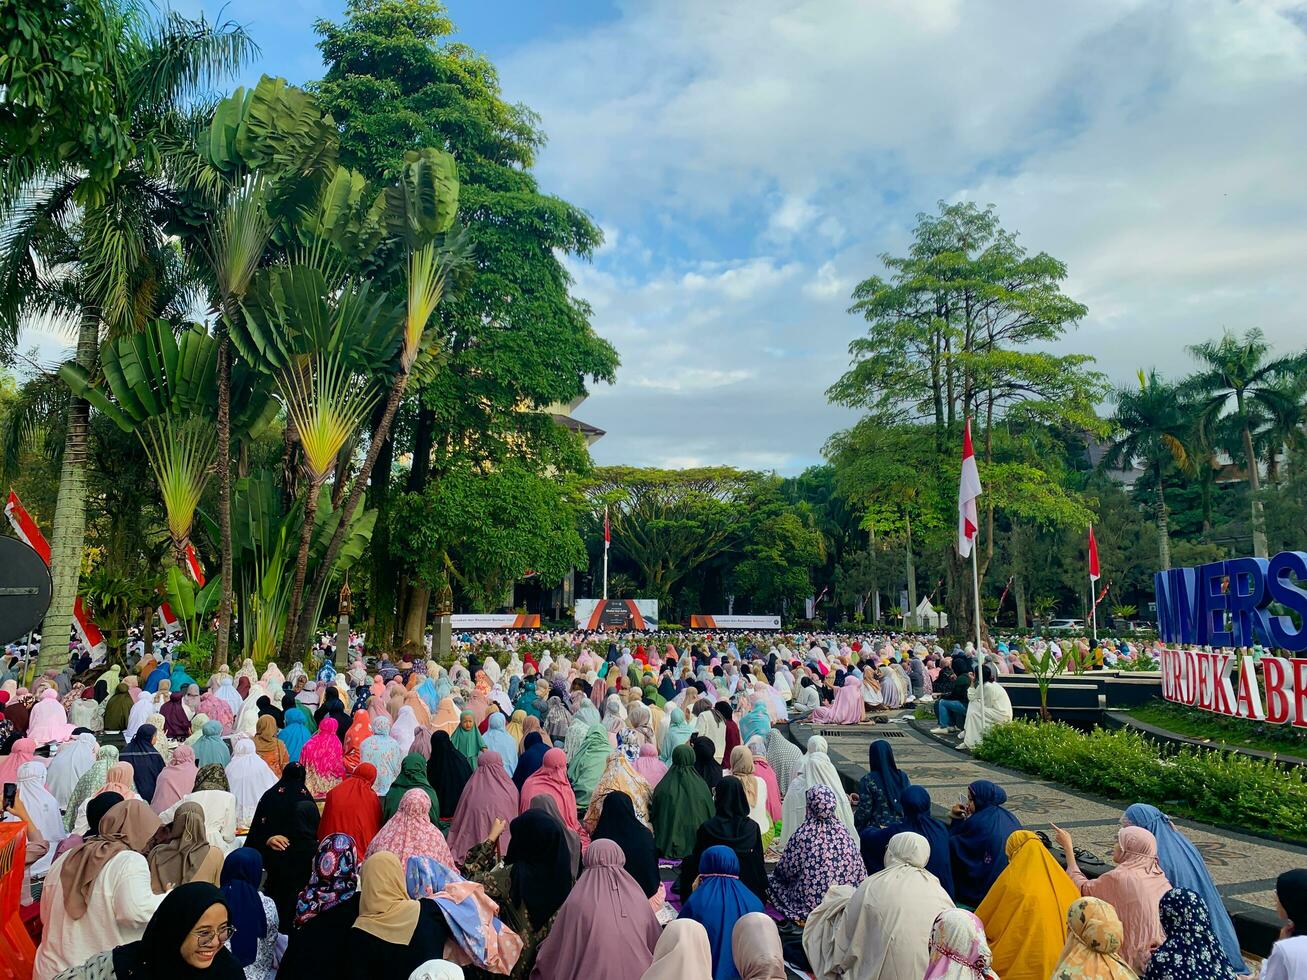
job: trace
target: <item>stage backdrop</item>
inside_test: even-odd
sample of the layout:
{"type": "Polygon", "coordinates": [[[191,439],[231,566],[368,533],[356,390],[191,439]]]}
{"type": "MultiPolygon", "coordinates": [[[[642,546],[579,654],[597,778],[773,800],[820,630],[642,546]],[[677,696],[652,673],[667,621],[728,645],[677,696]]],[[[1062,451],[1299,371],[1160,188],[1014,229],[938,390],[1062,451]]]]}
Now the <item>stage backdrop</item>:
{"type": "Polygon", "coordinates": [[[658,630],[658,599],[577,599],[575,605],[575,620],[578,628],[593,631],[601,630],[606,631],[626,630],[649,631],[658,630]]]}

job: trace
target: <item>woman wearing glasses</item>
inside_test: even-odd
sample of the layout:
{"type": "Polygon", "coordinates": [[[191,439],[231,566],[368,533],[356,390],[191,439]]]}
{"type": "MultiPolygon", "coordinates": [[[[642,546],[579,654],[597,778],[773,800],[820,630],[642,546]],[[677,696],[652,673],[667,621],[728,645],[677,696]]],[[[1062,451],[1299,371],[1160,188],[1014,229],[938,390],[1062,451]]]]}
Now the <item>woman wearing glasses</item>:
{"type": "Polygon", "coordinates": [[[177,887],[165,897],[148,924],[141,940],[97,954],[83,964],[59,974],[56,980],[180,980],[199,977],[205,980],[242,980],[243,970],[225,944],[234,934],[227,907],[218,888],[206,882],[193,882],[177,887]]]}

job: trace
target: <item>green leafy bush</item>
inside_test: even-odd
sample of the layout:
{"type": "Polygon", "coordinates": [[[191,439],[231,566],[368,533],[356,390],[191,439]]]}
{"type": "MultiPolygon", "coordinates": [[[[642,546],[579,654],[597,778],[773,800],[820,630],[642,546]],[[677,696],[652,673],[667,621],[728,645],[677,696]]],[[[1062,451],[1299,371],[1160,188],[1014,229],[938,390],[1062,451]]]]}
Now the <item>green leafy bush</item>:
{"type": "Polygon", "coordinates": [[[1167,812],[1242,829],[1253,828],[1300,840],[1307,840],[1307,781],[1302,770],[1240,755],[1185,748],[1171,753],[1138,733],[1127,730],[1112,731],[1096,728],[1087,735],[1065,724],[1019,721],[993,728],[976,749],[976,757],[1108,797],[1157,805],[1167,812]]]}

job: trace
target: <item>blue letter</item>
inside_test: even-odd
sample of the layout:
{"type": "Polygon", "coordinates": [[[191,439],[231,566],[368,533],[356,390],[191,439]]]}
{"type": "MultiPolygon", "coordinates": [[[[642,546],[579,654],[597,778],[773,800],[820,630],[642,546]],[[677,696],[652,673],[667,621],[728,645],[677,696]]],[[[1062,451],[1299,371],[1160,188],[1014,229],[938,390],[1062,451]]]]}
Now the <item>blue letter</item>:
{"type": "Polygon", "coordinates": [[[1180,642],[1172,600],[1168,571],[1164,570],[1155,573],[1154,580],[1156,607],[1158,619],[1158,630],[1160,638],[1165,642],[1174,644],[1180,642]]]}
{"type": "Polygon", "coordinates": [[[1267,588],[1270,594],[1270,600],[1284,605],[1299,616],[1301,626],[1296,629],[1288,616],[1270,616],[1270,630],[1274,646],[1299,653],[1307,648],[1307,592],[1290,579],[1295,578],[1300,582],[1307,582],[1307,552],[1287,551],[1278,554],[1269,561],[1267,572],[1267,588]]]}
{"type": "Polygon", "coordinates": [[[1193,645],[1207,642],[1199,638],[1201,615],[1201,599],[1195,568],[1171,568],[1167,573],[1169,580],[1169,588],[1172,605],[1173,627],[1178,636],[1178,642],[1193,645]]]}
{"type": "Polygon", "coordinates": [[[1228,605],[1230,612],[1235,646],[1250,647],[1259,642],[1273,646],[1267,614],[1263,607],[1266,596],[1267,559],[1248,557],[1228,560],[1226,564],[1226,571],[1229,578],[1228,605]]]}
{"type": "Polygon", "coordinates": [[[1218,561],[1199,566],[1197,570],[1199,585],[1199,612],[1198,643],[1220,649],[1231,646],[1233,638],[1226,621],[1226,613],[1229,607],[1228,597],[1223,590],[1223,583],[1226,573],[1226,562],[1218,561]]]}

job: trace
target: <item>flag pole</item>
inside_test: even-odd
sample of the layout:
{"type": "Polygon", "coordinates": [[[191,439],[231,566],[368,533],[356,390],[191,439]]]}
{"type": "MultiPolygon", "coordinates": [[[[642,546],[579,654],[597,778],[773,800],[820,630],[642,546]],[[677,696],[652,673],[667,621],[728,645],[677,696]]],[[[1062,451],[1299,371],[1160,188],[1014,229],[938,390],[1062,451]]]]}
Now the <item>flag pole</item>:
{"type": "Polygon", "coordinates": [[[604,600],[608,600],[608,573],[609,563],[610,529],[608,510],[608,506],[606,503],[604,514],[604,528],[605,538],[604,542],[603,565],[602,596],[604,600]]]}
{"type": "Polygon", "coordinates": [[[1092,634],[1093,641],[1097,643],[1097,633],[1096,610],[1097,603],[1096,586],[1095,580],[1091,577],[1089,586],[1090,590],[1091,612],[1092,634]]]}
{"type": "Polygon", "coordinates": [[[979,699],[983,710],[984,703],[983,680],[984,652],[982,644],[982,629],[981,610],[978,581],[977,542],[973,542],[971,554],[972,560],[974,604],[976,624],[977,678],[979,699]]]}

